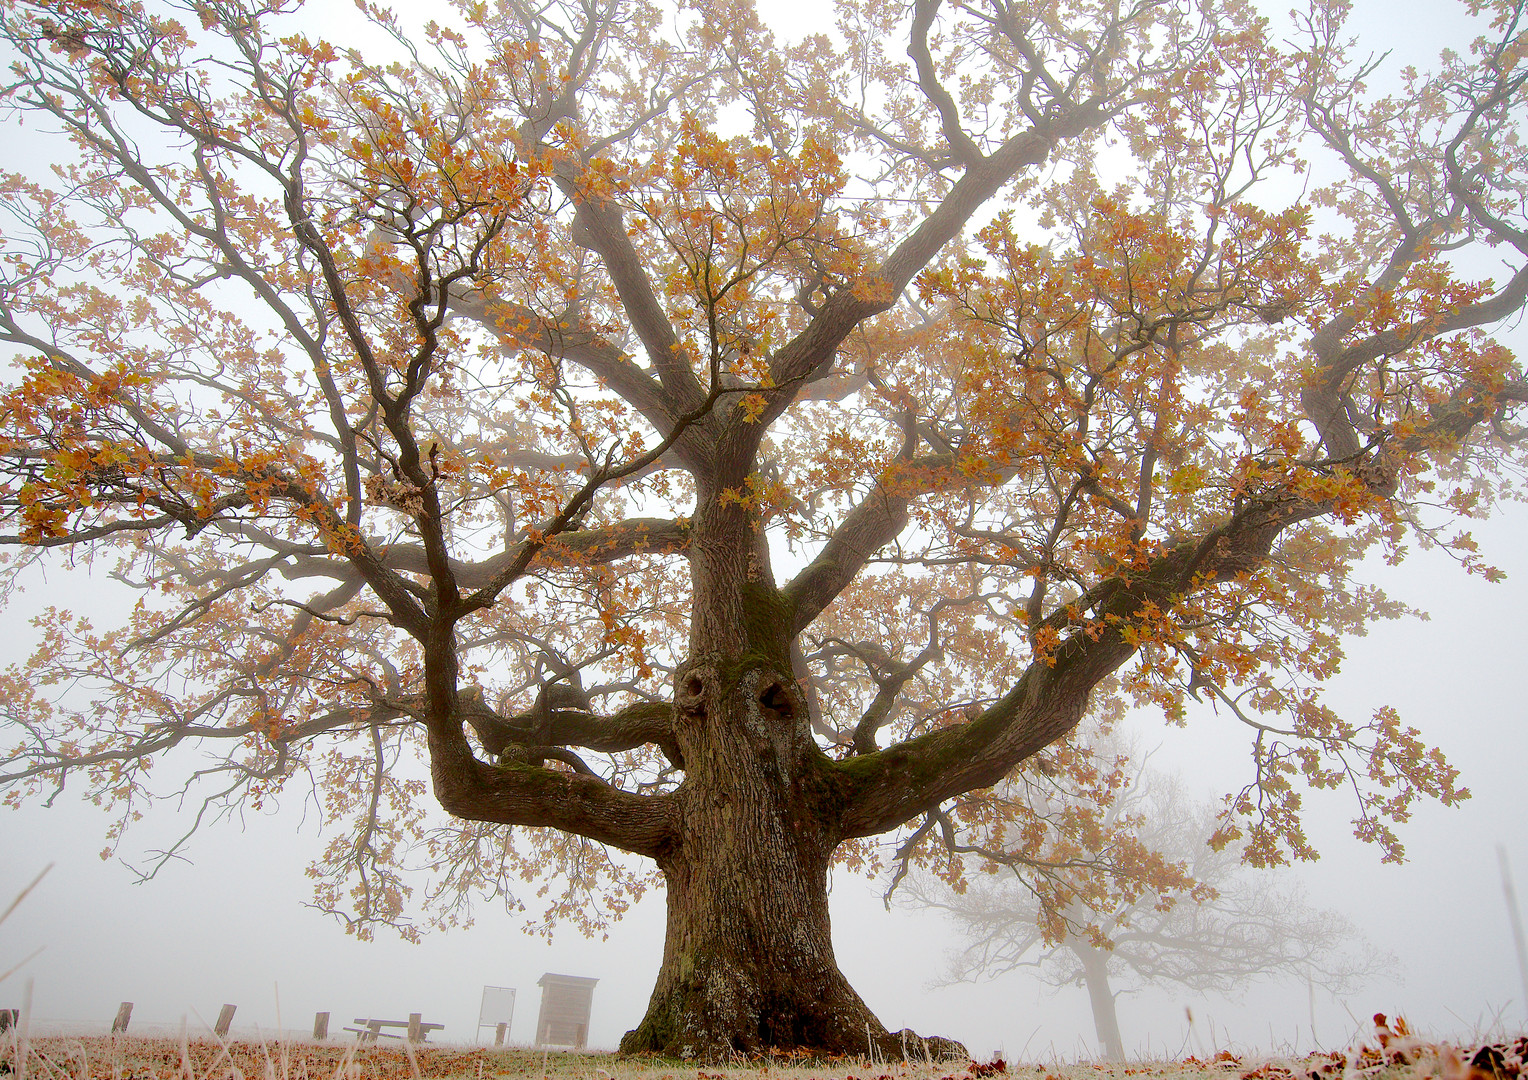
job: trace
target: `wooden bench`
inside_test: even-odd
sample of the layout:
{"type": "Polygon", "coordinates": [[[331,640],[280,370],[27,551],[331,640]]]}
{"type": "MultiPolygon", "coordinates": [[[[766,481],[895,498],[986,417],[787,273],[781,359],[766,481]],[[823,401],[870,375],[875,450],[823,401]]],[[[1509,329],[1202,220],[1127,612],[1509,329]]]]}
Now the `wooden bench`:
{"type": "Polygon", "coordinates": [[[429,1032],[443,1029],[444,1024],[423,1022],[421,1013],[412,1013],[408,1020],[396,1021],[371,1018],[355,1018],[353,1022],[357,1027],[346,1026],[343,1030],[356,1033],[362,1043],[375,1042],[379,1036],[400,1039],[407,1037],[409,1041],[417,1043],[427,1041],[429,1032]],[[389,1027],[402,1028],[406,1029],[406,1033],[395,1033],[382,1030],[389,1027]]]}

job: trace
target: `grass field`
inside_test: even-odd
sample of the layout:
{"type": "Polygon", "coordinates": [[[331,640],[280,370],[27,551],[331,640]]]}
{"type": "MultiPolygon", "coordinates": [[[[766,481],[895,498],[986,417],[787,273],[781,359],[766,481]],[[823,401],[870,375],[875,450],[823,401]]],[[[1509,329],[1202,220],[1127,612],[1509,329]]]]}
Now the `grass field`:
{"type": "Polygon", "coordinates": [[[1494,1043],[1434,1043],[1412,1036],[1399,1020],[1393,1025],[1378,1023],[1369,1043],[1307,1058],[1241,1058],[1224,1051],[1212,1060],[1051,1065],[933,1061],[883,1062],[860,1059],[805,1061],[784,1056],[707,1065],[596,1053],[548,1053],[524,1049],[495,1049],[403,1044],[352,1046],[299,1042],[273,1044],[120,1036],[44,1037],[23,1044],[20,1031],[0,1033],[0,1075],[11,1080],[322,1080],[656,1080],[1326,1080],[1528,1080],[1528,1036],[1494,1043]]]}

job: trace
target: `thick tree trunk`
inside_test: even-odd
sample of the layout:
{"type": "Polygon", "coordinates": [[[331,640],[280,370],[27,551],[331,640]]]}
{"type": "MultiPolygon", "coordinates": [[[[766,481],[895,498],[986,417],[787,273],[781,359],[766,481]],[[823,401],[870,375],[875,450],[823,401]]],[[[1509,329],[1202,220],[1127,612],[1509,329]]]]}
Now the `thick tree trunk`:
{"type": "Polygon", "coordinates": [[[663,864],[667,887],[668,917],[664,959],[645,1020],[621,1042],[624,1051],[650,1050],[678,1056],[710,1058],[765,1049],[803,1047],[846,1053],[866,1051],[866,1034],[881,1036],[884,1030],[837,969],[831,945],[826,883],[828,854],[807,823],[789,821],[772,785],[759,783],[761,777],[734,776],[737,781],[709,791],[696,790],[685,809],[683,848],[663,864]]]}
{"type": "Polygon", "coordinates": [[[1107,968],[1108,958],[1103,951],[1080,943],[1072,947],[1082,963],[1085,983],[1089,994],[1097,1037],[1106,1060],[1118,1062],[1126,1058],[1117,1018],[1114,995],[1109,984],[1107,968]]]}
{"type": "MultiPolygon", "coordinates": [[[[805,701],[790,667],[791,611],[769,577],[768,555],[746,514],[712,505],[698,517],[690,558],[695,591],[691,628],[691,661],[676,677],[674,731],[686,778],[674,795],[679,808],[674,840],[656,856],[667,884],[668,921],[664,958],[646,1016],[622,1041],[621,1050],[713,1059],[770,1049],[807,1049],[819,1053],[901,1055],[902,1034],[889,1035],[838,970],[831,945],[827,888],[832,852],[842,838],[837,792],[827,781],[826,759],[813,740],[805,701]]],[[[960,1048],[942,1039],[928,1051],[938,1056],[960,1048]]],[[[913,1038],[907,1050],[921,1057],[925,1049],[913,1038]]]]}
{"type": "Polygon", "coordinates": [[[693,669],[678,692],[686,768],[679,844],[659,859],[667,884],[668,919],[664,959],[645,1019],[621,1042],[621,1050],[710,1059],[773,1049],[805,1049],[824,1054],[903,1056],[964,1054],[964,1049],[942,1038],[926,1045],[910,1033],[888,1033],[838,970],[831,943],[827,883],[832,851],[837,842],[824,808],[820,774],[808,758],[819,753],[801,723],[804,707],[791,680],[767,664],[722,670],[710,665],[693,669]]]}

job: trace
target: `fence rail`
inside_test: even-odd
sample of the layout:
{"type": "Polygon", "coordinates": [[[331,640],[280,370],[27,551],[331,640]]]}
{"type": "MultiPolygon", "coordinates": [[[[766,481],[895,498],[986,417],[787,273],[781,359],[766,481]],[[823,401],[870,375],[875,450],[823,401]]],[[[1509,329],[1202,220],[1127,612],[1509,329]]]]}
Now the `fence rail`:
{"type": "MultiPolygon", "coordinates": [[[[212,1021],[194,1011],[179,1020],[134,1018],[134,1002],[122,1001],[110,1022],[21,1016],[29,1006],[16,1010],[0,999],[0,1030],[7,1028],[7,1022],[25,1021],[31,1034],[43,1037],[94,1036],[117,1034],[146,1038],[179,1038],[182,1032],[196,1041],[227,1039],[250,1042],[306,1043],[376,1041],[379,1036],[421,1042],[446,1028],[444,1024],[424,1021],[422,1013],[408,1013],[408,1021],[360,1018],[331,1035],[331,1011],[315,1012],[311,1028],[269,1029],[257,1024],[234,1026],[237,1005],[224,1002],[212,1021]],[[387,1028],[401,1029],[396,1034],[387,1028]]],[[[543,992],[533,1045],[539,1048],[560,1047],[581,1049],[587,1045],[593,991],[598,979],[547,972],[538,983],[543,992]]],[[[447,1036],[442,1042],[449,1045],[478,1045],[485,1027],[492,1033],[493,1045],[499,1048],[508,1044],[516,997],[514,988],[485,986],[478,1024],[471,1040],[447,1036]]]]}

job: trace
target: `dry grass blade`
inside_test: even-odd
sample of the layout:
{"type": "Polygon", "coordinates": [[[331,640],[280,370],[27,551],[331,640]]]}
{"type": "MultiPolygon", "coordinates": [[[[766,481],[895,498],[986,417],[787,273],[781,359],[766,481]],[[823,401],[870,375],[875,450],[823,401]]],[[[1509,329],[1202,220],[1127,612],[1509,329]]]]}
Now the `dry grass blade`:
{"type": "Polygon", "coordinates": [[[337,1066],[333,1075],[333,1080],[342,1080],[350,1075],[350,1069],[354,1055],[359,1044],[359,1035],[357,1040],[348,1048],[337,1066]]]}
{"type": "Polygon", "coordinates": [[[183,1080],[198,1080],[191,1065],[189,1049],[187,1017],[183,1014],[180,1026],[180,1058],[183,1080]]]}
{"type": "Polygon", "coordinates": [[[36,950],[4,973],[0,975],[0,982],[4,982],[3,981],[37,956],[44,950],[45,946],[39,946],[36,950]]]}
{"type": "Polygon", "coordinates": [[[30,1028],[33,986],[33,979],[29,977],[24,984],[17,1045],[18,1049],[14,1069],[16,1073],[16,1080],[26,1080],[28,1061],[30,1054],[30,1028]]]}
{"type": "MultiPolygon", "coordinates": [[[[213,1060],[202,1080],[212,1080],[212,1074],[217,1067],[226,1057],[229,1061],[230,1072],[237,1075],[242,1079],[242,1072],[233,1064],[232,1055],[229,1043],[215,1028],[210,1028],[214,1037],[218,1040],[221,1047],[219,1054],[213,1060]]],[[[208,1027],[205,1020],[193,1008],[192,1013],[197,1015],[198,1020],[204,1027],[208,1027]]]]}
{"type": "MultiPolygon", "coordinates": [[[[30,1028],[33,980],[28,978],[25,983],[19,1021],[11,1036],[11,1041],[15,1049],[15,1060],[12,1067],[17,1080],[25,1080],[31,1055],[30,1038],[30,1028]]],[[[54,864],[50,862],[15,898],[0,916],[0,923],[4,922],[52,868],[54,864]]],[[[0,976],[1,981],[13,974],[42,951],[40,947],[31,954],[0,976]]]]}
{"type": "Polygon", "coordinates": [[[32,890],[53,867],[55,863],[49,863],[16,897],[0,916],[0,923],[4,922],[32,890]]]}
{"type": "Polygon", "coordinates": [[[280,1052],[281,1074],[282,1080],[290,1080],[290,1069],[289,1044],[284,1033],[284,1029],[282,1024],[279,988],[279,984],[274,987],[276,1022],[276,1028],[278,1035],[278,1044],[280,1052]]]}
{"type": "Polygon", "coordinates": [[[265,1069],[265,1076],[266,1080],[276,1080],[276,1071],[270,1055],[268,1045],[262,1032],[260,1035],[260,1046],[263,1057],[265,1069]]]}
{"type": "Polygon", "coordinates": [[[421,1074],[413,1045],[411,1039],[404,1037],[403,1044],[409,1062],[413,1080],[421,1080],[421,1074]]]}

